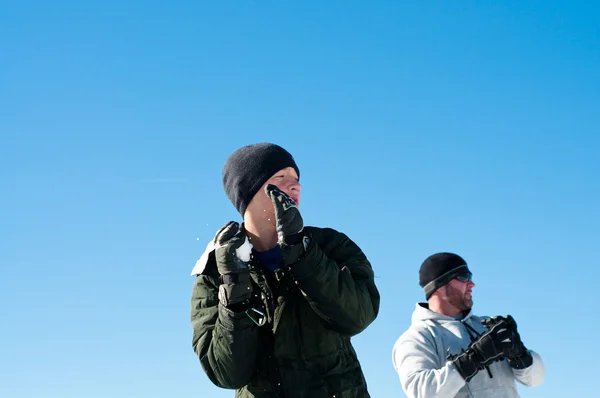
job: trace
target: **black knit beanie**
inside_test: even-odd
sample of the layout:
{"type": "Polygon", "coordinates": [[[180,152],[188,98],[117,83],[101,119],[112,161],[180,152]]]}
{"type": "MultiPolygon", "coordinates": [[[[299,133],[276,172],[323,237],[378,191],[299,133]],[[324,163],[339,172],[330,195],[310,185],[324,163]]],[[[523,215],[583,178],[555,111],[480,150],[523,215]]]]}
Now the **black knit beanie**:
{"type": "Polygon", "coordinates": [[[419,272],[420,280],[420,285],[424,290],[428,300],[436,290],[445,285],[458,276],[463,275],[470,275],[470,272],[464,259],[456,254],[443,252],[434,254],[428,257],[422,264],[419,272]]]}
{"type": "Polygon", "coordinates": [[[269,143],[260,143],[245,146],[237,150],[229,156],[222,171],[223,185],[226,194],[240,214],[243,216],[248,205],[252,199],[265,182],[270,178],[278,171],[287,167],[293,167],[298,175],[301,176],[299,170],[291,154],[281,147],[275,144],[269,143]]]}

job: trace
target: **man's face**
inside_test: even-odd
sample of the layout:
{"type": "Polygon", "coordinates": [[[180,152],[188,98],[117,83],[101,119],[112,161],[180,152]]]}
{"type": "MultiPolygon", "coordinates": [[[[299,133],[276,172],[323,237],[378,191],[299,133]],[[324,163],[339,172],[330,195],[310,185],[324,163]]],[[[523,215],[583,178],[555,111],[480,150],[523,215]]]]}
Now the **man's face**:
{"type": "Polygon", "coordinates": [[[277,171],[258,191],[249,204],[246,210],[245,217],[249,212],[254,219],[261,219],[267,222],[275,223],[274,207],[272,202],[263,189],[269,184],[272,184],[276,186],[282,191],[289,195],[296,203],[298,207],[300,203],[300,196],[301,186],[298,181],[298,176],[294,168],[288,167],[277,171]]]}
{"type": "Polygon", "coordinates": [[[473,304],[472,295],[472,288],[476,285],[470,280],[467,282],[462,282],[456,279],[452,279],[448,284],[444,286],[446,299],[448,302],[459,310],[462,311],[470,310],[473,304]]]}

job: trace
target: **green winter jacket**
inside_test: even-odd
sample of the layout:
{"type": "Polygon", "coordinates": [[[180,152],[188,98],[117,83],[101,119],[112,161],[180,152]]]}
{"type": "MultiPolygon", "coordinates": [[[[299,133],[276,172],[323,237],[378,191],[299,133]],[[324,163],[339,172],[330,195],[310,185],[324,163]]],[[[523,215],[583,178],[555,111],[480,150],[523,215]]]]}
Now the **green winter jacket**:
{"type": "MultiPolygon", "coordinates": [[[[351,337],[363,331],[377,317],[380,301],[379,293],[375,285],[372,267],[360,248],[345,235],[332,229],[325,228],[305,227],[305,233],[311,239],[304,255],[293,266],[278,271],[274,277],[269,276],[251,259],[250,266],[254,288],[254,308],[264,314],[265,324],[260,326],[257,317],[251,318],[246,312],[234,313],[218,303],[218,274],[213,251],[209,254],[207,264],[199,270],[194,284],[191,302],[191,318],[193,329],[193,348],[210,380],[219,387],[236,390],[235,398],[370,398],[359,361],[351,342],[351,337]]],[[[248,311],[252,315],[259,315],[257,311],[248,311]]]]}

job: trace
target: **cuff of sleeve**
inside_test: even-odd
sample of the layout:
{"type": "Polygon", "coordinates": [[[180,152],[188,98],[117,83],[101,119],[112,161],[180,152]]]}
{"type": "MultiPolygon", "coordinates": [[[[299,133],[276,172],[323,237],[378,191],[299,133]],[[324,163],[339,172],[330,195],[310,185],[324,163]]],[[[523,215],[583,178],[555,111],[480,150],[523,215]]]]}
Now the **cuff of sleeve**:
{"type": "Polygon", "coordinates": [[[452,362],[447,362],[446,364],[448,380],[448,383],[455,387],[457,392],[467,383],[456,367],[452,362]]]}
{"type": "Polygon", "coordinates": [[[313,274],[315,269],[321,262],[324,255],[318,246],[319,245],[314,244],[313,240],[309,239],[307,240],[308,244],[305,248],[305,253],[295,264],[291,266],[290,270],[296,281],[301,281],[306,278],[313,274]]]}
{"type": "Polygon", "coordinates": [[[255,324],[245,312],[234,312],[219,303],[218,308],[218,317],[221,324],[225,329],[230,330],[243,330],[255,324]]]}
{"type": "Polygon", "coordinates": [[[532,355],[533,361],[532,365],[527,368],[523,369],[512,369],[513,373],[518,380],[523,384],[530,387],[534,387],[539,385],[543,383],[545,376],[545,368],[540,356],[535,351],[529,350],[530,354],[532,355]]]}

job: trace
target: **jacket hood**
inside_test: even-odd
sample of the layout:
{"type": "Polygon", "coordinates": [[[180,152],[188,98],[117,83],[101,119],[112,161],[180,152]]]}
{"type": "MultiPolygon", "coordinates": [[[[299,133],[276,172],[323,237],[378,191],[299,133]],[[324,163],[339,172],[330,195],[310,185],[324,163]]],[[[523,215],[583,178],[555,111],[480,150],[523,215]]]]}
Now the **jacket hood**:
{"type": "Polygon", "coordinates": [[[433,320],[440,323],[449,322],[464,322],[472,316],[472,309],[462,318],[458,319],[435,312],[429,309],[429,306],[427,302],[421,302],[417,303],[411,319],[413,324],[420,323],[427,320],[433,320]]]}

